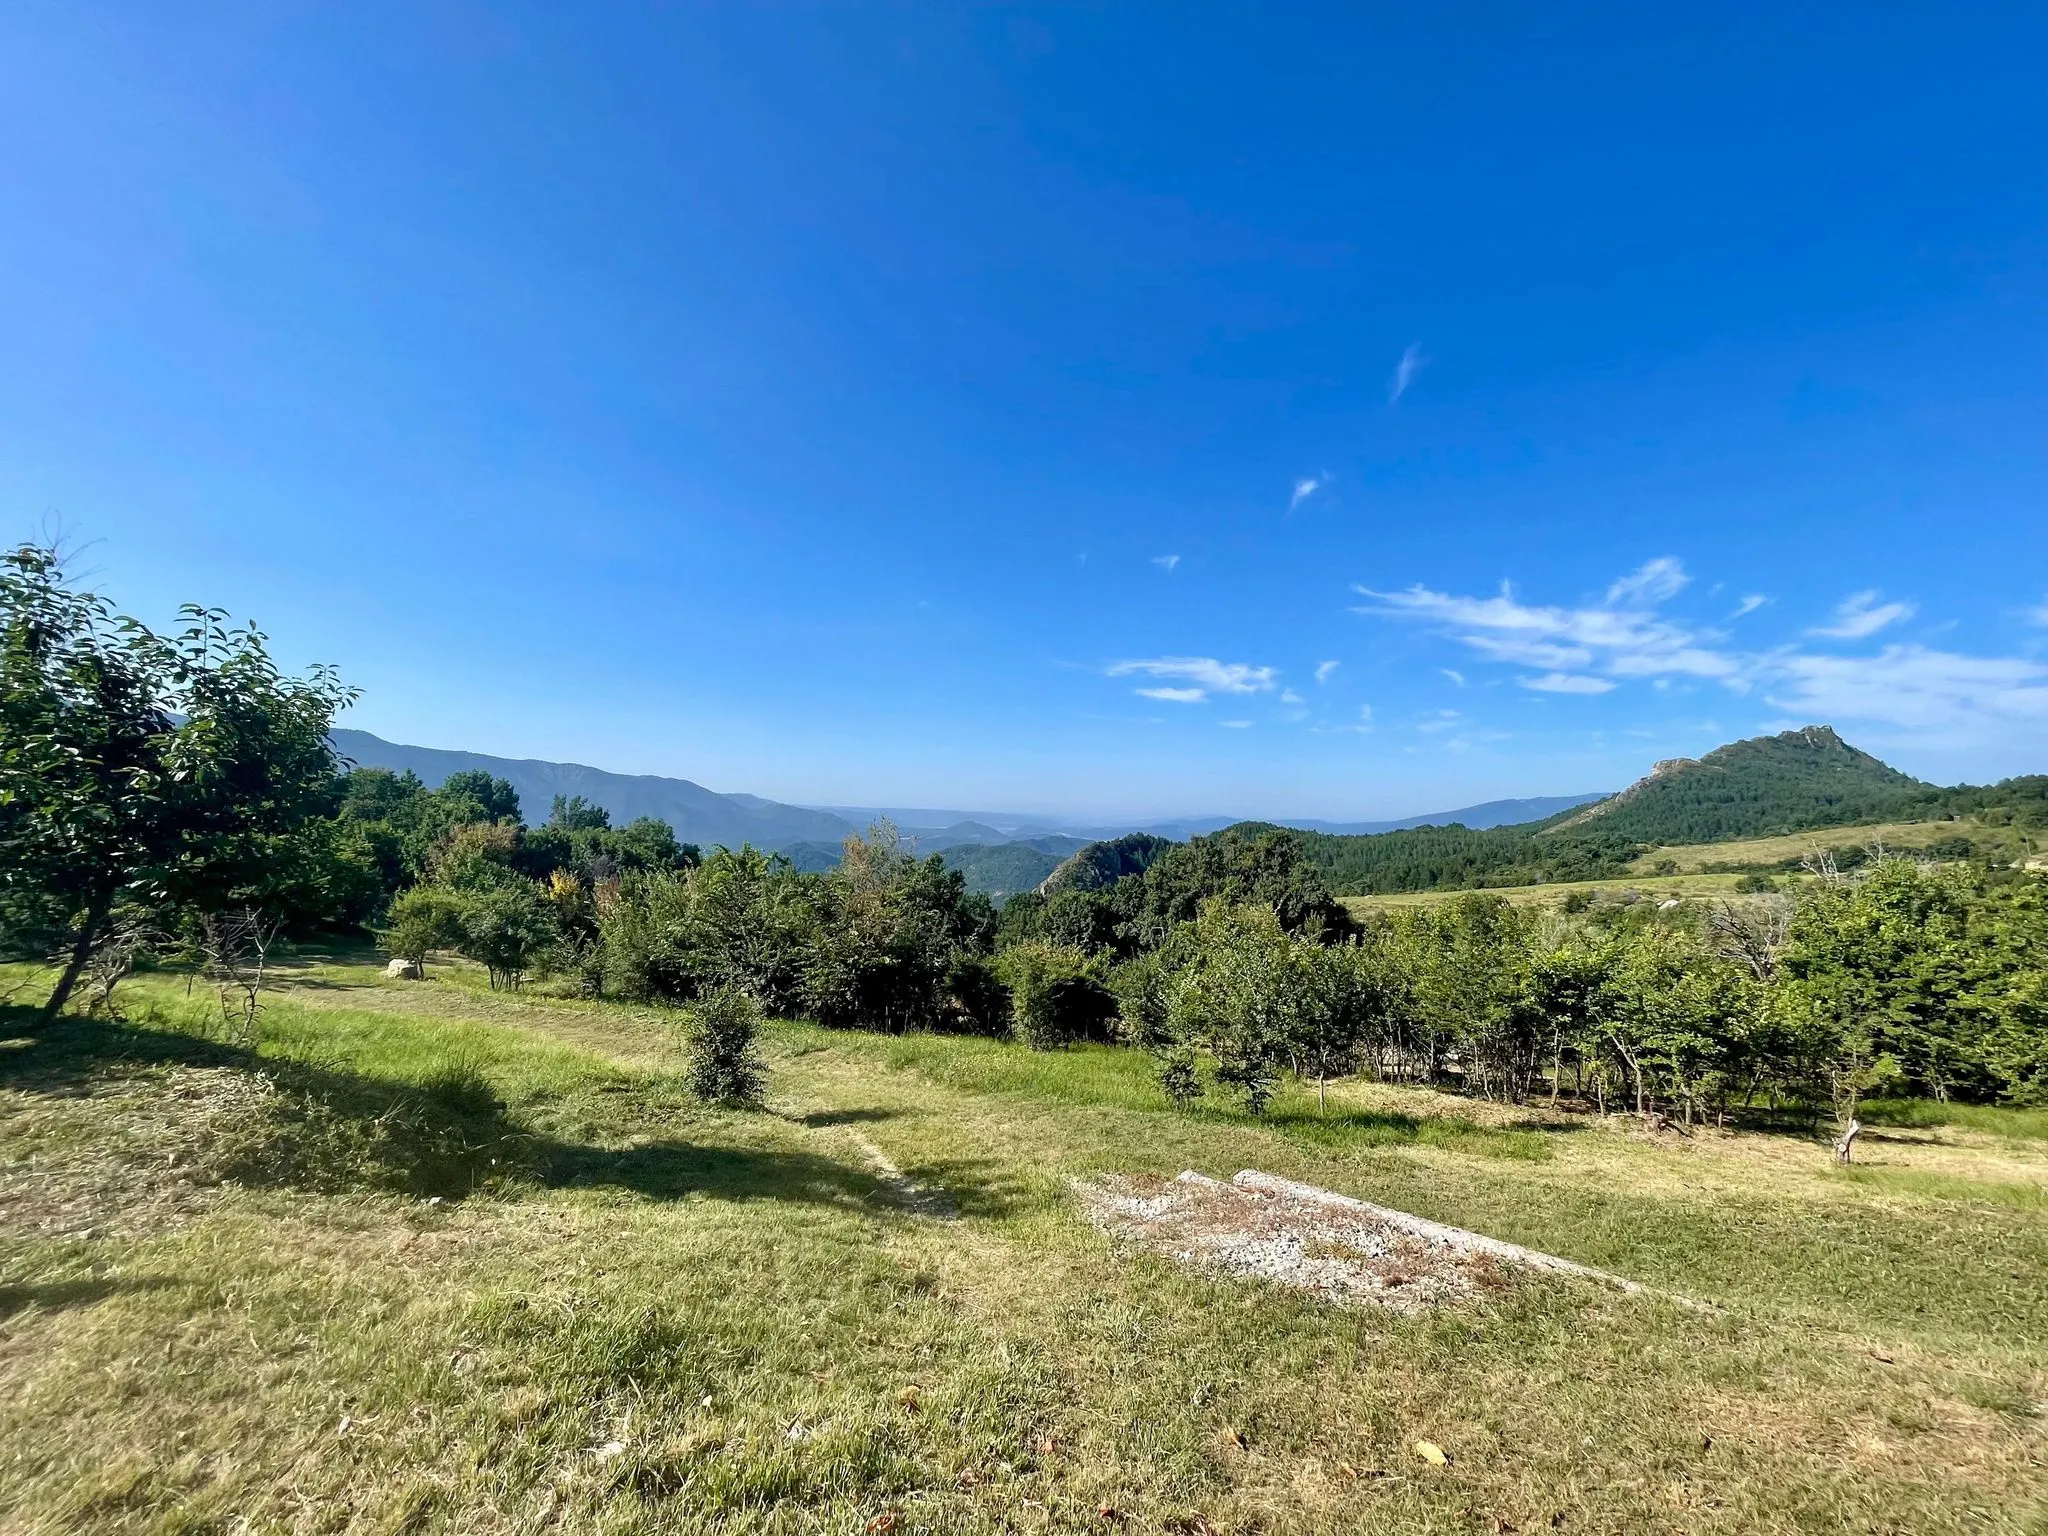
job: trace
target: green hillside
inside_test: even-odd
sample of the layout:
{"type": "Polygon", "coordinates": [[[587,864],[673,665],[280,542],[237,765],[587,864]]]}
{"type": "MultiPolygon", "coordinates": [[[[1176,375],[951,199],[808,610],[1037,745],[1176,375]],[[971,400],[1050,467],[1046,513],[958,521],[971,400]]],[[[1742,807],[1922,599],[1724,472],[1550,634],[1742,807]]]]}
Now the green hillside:
{"type": "Polygon", "coordinates": [[[948,867],[962,872],[969,891],[982,892],[998,900],[1012,894],[1036,889],[1063,861],[1058,855],[1042,851],[1025,841],[988,845],[961,844],[943,850],[940,855],[948,867]]]}
{"type": "Polygon", "coordinates": [[[1709,844],[1889,822],[1972,816],[1989,825],[2048,826],[2048,777],[2014,779],[1989,787],[1940,788],[1912,778],[1846,743],[1829,726],[1814,727],[1727,744],[1699,759],[1664,762],[1626,792],[1543,821],[1481,830],[1454,825],[1359,836],[1298,833],[1308,856],[1335,894],[1357,896],[1472,888],[1500,888],[1617,878],[1639,873],[1633,861],[1656,846],[1709,844]]]}
{"type": "Polygon", "coordinates": [[[1070,889],[1087,891],[1106,889],[1124,877],[1141,874],[1164,853],[1176,845],[1169,839],[1145,833],[1131,833],[1120,837],[1090,844],[1062,862],[1049,878],[1047,895],[1070,889]]]}
{"type": "Polygon", "coordinates": [[[1650,843],[1695,843],[1774,835],[1902,817],[1915,807],[1932,806],[1940,791],[1845,743],[1831,727],[1822,725],[1727,744],[1697,760],[1678,759],[1660,763],[1643,779],[1621,793],[1553,823],[1551,836],[1603,834],[1650,843]]]}
{"type": "Polygon", "coordinates": [[[1551,822],[1475,830],[1459,825],[1414,828],[1391,833],[1356,836],[1297,833],[1308,857],[1334,894],[1349,896],[1437,890],[1516,886],[1605,878],[1622,874],[1640,846],[1631,839],[1598,830],[1565,836],[1544,836],[1551,822]]]}

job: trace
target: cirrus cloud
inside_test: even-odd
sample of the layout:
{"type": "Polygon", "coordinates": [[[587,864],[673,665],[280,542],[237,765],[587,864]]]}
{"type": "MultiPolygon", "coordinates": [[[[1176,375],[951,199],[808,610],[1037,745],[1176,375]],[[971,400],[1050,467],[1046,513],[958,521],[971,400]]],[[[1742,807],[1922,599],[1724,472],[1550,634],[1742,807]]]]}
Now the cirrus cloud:
{"type": "Polygon", "coordinates": [[[1163,657],[1120,661],[1106,668],[1106,675],[1113,677],[1141,676],[1178,682],[1183,685],[1136,689],[1140,695],[1171,702],[1195,703],[1204,701],[1212,694],[1245,695],[1271,691],[1277,686],[1278,672],[1274,667],[1224,662],[1213,658],[1193,657],[1163,657]]]}
{"type": "MultiPolygon", "coordinates": [[[[1737,693],[1757,691],[1772,705],[1804,721],[1851,722],[1942,739],[1945,746],[2031,736],[2048,723],[2048,662],[2029,656],[1976,656],[1914,644],[1889,643],[1873,654],[1822,653],[1794,643],[1767,649],[1733,649],[1725,632],[1668,616],[1657,607],[1688,584],[1680,562],[1664,556],[1611,583],[1602,602],[1577,607],[1524,603],[1505,582],[1497,595],[1471,598],[1417,585],[1395,593],[1356,587],[1369,602],[1353,611],[1386,619],[1427,624],[1483,658],[1531,669],[1516,681],[1533,692],[1592,695],[1610,693],[1622,682],[1643,679],[1662,689],[1685,679],[1713,681],[1737,693]]],[[[1915,604],[1879,601],[1878,591],[1854,593],[1837,606],[1830,621],[1807,632],[1836,642],[1864,639],[1915,615],[1915,604]]],[[[1754,610],[1762,600],[1745,599],[1737,616],[1754,610]]],[[[1445,730],[1433,720],[1419,729],[1445,730]]]]}
{"type": "Polygon", "coordinates": [[[1539,677],[1522,677],[1517,680],[1522,687],[1540,692],[1562,694],[1598,695],[1613,691],[1619,685],[1610,679],[1580,674],[1551,672],[1539,677]]]}
{"type": "Polygon", "coordinates": [[[1877,603],[1879,594],[1874,588],[1853,594],[1836,607],[1832,623],[1811,628],[1807,633],[1820,637],[1843,639],[1862,639],[1914,616],[1918,606],[1909,602],[1877,603]]]}

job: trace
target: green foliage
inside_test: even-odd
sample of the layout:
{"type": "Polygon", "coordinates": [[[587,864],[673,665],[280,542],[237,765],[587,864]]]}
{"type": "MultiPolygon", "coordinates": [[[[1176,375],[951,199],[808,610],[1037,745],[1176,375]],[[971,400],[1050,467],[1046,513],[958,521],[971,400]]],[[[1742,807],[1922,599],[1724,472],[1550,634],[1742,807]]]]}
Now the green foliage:
{"type": "Polygon", "coordinates": [[[1213,1060],[1215,1080],[1236,1093],[1251,1113],[1262,1113],[1274,1093],[1309,990],[1309,957],[1319,949],[1312,940],[1288,933],[1272,908],[1215,899],[1204,904],[1195,919],[1177,932],[1161,954],[1163,1019],[1152,1046],[1161,1059],[1162,1086],[1179,1102],[1199,1092],[1193,1064],[1198,1050],[1213,1060]]]}
{"type": "Polygon", "coordinates": [[[967,889],[996,898],[1034,890],[1060,866],[1060,858],[1018,841],[991,845],[964,844],[945,849],[941,855],[947,867],[961,873],[967,889]]]}
{"type": "Polygon", "coordinates": [[[765,1094],[766,1070],[756,1045],[761,1016],[758,1002],[738,987],[722,986],[711,991],[682,1013],[679,1029],[685,1062],[685,1075],[691,1094],[705,1102],[758,1108],[765,1094]]]}
{"type": "MultiPolygon", "coordinates": [[[[1429,826],[1366,836],[1296,833],[1305,855],[1333,890],[1344,894],[1387,894],[1429,890],[1502,888],[1622,877],[1648,847],[1784,834],[1911,817],[1973,816],[1995,825],[2048,826],[2048,776],[2014,779],[1992,787],[1943,790],[1918,782],[1847,744],[1826,726],[1728,744],[1698,759],[1671,762],[1618,796],[1538,822],[1487,829],[1429,826]]],[[[1969,858],[1979,851],[1960,836],[1942,845],[1935,857],[1969,858]]],[[[1844,850],[1837,862],[1845,869],[1861,857],[1860,850],[1844,850]]]]}
{"type": "Polygon", "coordinates": [[[1010,991],[1016,1034],[1035,1049],[1056,1049],[1086,1040],[1107,1038],[1117,1011],[1117,1000],[1106,984],[1102,958],[1078,946],[1032,940],[1009,949],[1000,957],[999,972],[1010,991]]]}
{"type": "Polygon", "coordinates": [[[479,768],[451,773],[440,786],[439,795],[452,806],[459,807],[459,820],[509,823],[516,826],[521,822],[521,807],[516,789],[507,781],[479,768]]]}
{"type": "Polygon", "coordinates": [[[1597,827],[1612,835],[1658,844],[1696,843],[1781,834],[1902,817],[1929,804],[1938,791],[1846,743],[1828,726],[1813,727],[1731,743],[1706,754],[1702,759],[1668,762],[1625,792],[1566,817],[1558,826],[1564,833],[1597,827]]]}
{"type": "Polygon", "coordinates": [[[568,796],[559,795],[554,796],[547,825],[552,828],[570,832],[604,830],[611,826],[609,812],[580,795],[568,796]]]}
{"type": "Polygon", "coordinates": [[[865,837],[848,837],[839,866],[818,879],[819,925],[806,965],[803,998],[819,1023],[896,1031],[948,1027],[959,1022],[959,1007],[946,988],[959,956],[988,953],[997,923],[987,897],[969,893],[959,872],[947,869],[940,855],[918,860],[902,847],[892,824],[879,821],[865,837]]]}
{"type": "Polygon", "coordinates": [[[515,876],[504,882],[461,894],[459,952],[486,967],[492,989],[518,990],[525,975],[559,943],[561,936],[553,908],[536,884],[515,876]]]}
{"type": "Polygon", "coordinates": [[[1302,834],[1257,823],[1243,823],[1168,849],[1152,860],[1142,875],[1120,881],[1111,893],[1127,916],[1132,938],[1143,947],[1158,948],[1177,924],[1193,920],[1204,903],[1217,899],[1227,904],[1256,904],[1269,908],[1285,931],[1326,938],[1340,937],[1354,926],[1347,910],[1334,899],[1322,875],[1305,855],[1302,834]]]}
{"type": "Polygon", "coordinates": [[[165,927],[235,907],[279,908],[322,882],[323,843],[306,828],[335,803],[337,765],[326,738],[335,712],[355,696],[326,668],[299,679],[280,673],[257,630],[230,628],[219,611],[187,606],[181,629],[162,637],[69,583],[55,551],[26,544],[0,559],[0,903],[7,927],[28,948],[62,938],[71,952],[46,1010],[60,1010],[120,906],[149,909],[165,927]]]}
{"type": "Polygon", "coordinates": [[[1142,875],[1154,862],[1177,846],[1171,840],[1146,833],[1132,833],[1116,838],[1092,843],[1072,854],[1045,878],[1045,893],[1049,896],[1068,889],[1087,891],[1107,889],[1129,876],[1142,875]]]}
{"type": "Polygon", "coordinates": [[[418,886],[406,890],[393,900],[379,939],[387,952],[422,967],[432,950],[461,946],[464,938],[464,901],[457,893],[438,886],[418,886]]]}
{"type": "Polygon", "coordinates": [[[1624,874],[1641,847],[1635,841],[1599,830],[1568,836],[1545,832],[1549,822],[1475,830],[1456,823],[1359,836],[1297,832],[1306,859],[1318,870],[1331,889],[1346,894],[1382,894],[1441,889],[1499,888],[1607,878],[1624,874]]]}

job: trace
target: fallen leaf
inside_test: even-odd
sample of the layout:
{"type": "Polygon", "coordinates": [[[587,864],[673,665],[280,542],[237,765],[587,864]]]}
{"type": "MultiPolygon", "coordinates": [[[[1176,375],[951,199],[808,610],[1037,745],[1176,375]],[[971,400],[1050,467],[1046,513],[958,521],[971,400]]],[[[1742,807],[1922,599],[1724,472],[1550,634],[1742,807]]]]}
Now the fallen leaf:
{"type": "Polygon", "coordinates": [[[1441,1446],[1430,1440],[1418,1440],[1413,1447],[1415,1455],[1434,1466],[1441,1467],[1447,1466],[1451,1459],[1441,1446]]]}
{"type": "Polygon", "coordinates": [[[901,1512],[896,1510],[887,1510],[875,1516],[866,1523],[865,1530],[869,1533],[884,1533],[896,1530],[901,1522],[901,1512]]]}

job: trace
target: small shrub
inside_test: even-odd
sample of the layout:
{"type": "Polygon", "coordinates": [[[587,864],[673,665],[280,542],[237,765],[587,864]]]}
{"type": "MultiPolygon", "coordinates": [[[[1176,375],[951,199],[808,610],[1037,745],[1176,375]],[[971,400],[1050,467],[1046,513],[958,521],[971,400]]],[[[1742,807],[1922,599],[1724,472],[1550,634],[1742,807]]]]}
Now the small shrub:
{"type": "Polygon", "coordinates": [[[413,963],[425,975],[425,962],[431,950],[456,947],[462,940],[463,902],[454,892],[435,886],[421,885],[402,892],[391,903],[386,925],[377,935],[387,953],[413,963]]]}
{"type": "Polygon", "coordinates": [[[767,1073],[755,1047],[761,1012],[752,998],[738,988],[724,987],[709,992],[683,1014],[681,1033],[687,1083],[692,1094],[704,1102],[757,1107],[763,1100],[767,1073]]]}
{"type": "Polygon", "coordinates": [[[1058,1049],[1088,1038],[1107,1038],[1117,1014],[1117,1000],[1103,983],[1100,963],[1085,951],[1069,946],[1033,941],[1008,950],[1001,959],[1002,972],[1010,990],[1017,1034],[1036,1050],[1058,1049]]]}
{"type": "Polygon", "coordinates": [[[966,1032],[998,1038],[1006,1036],[1011,1032],[1011,1000],[994,960],[981,956],[962,953],[955,955],[949,965],[946,990],[954,1006],[956,1020],[966,1032]]]}

